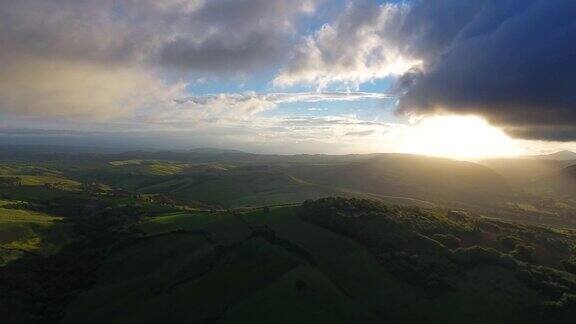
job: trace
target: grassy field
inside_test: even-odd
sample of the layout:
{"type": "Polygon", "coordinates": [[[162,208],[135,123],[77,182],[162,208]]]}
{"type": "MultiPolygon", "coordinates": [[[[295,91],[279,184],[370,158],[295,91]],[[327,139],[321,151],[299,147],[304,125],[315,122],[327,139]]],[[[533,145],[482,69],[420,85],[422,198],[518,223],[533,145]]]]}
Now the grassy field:
{"type": "Polygon", "coordinates": [[[111,172],[124,173],[136,173],[154,175],[171,175],[180,173],[189,167],[187,164],[177,163],[173,163],[149,160],[125,160],[121,161],[113,161],[109,164],[113,167],[107,170],[111,172]]]}
{"type": "Polygon", "coordinates": [[[32,211],[19,209],[5,208],[11,205],[19,202],[0,200],[0,266],[27,253],[46,255],[54,252],[66,242],[68,231],[65,224],[58,223],[63,219],[32,211]]]}
{"type": "MultiPolygon", "coordinates": [[[[403,280],[389,270],[369,248],[348,237],[302,220],[298,215],[299,207],[273,207],[269,210],[259,209],[245,212],[185,213],[181,212],[154,215],[141,224],[147,237],[115,254],[101,269],[97,285],[83,294],[68,308],[64,323],[101,323],[135,323],[160,321],[179,322],[251,323],[258,322],[293,323],[358,323],[363,322],[426,323],[460,323],[464,320],[472,323],[534,321],[527,309],[544,301],[540,294],[517,279],[513,270],[488,264],[476,266],[463,273],[448,274],[447,278],[454,290],[440,294],[433,294],[416,284],[403,280]],[[267,235],[255,235],[263,230],[267,235]]],[[[432,220],[425,220],[423,224],[431,224],[432,220]]]]}
{"type": "MultiPolygon", "coordinates": [[[[102,273],[103,281],[72,305],[64,322],[74,323],[89,309],[100,309],[91,315],[90,322],[136,322],[154,319],[155,314],[167,314],[167,309],[174,310],[172,317],[157,320],[180,322],[195,322],[214,319],[232,323],[251,323],[255,320],[268,320],[280,323],[291,323],[295,322],[314,323],[328,318],[331,322],[342,323],[374,321],[378,318],[368,309],[350,299],[320,268],[301,256],[260,238],[246,239],[250,234],[248,223],[259,224],[253,217],[260,218],[256,212],[240,216],[223,213],[179,214],[158,215],[143,224],[143,229],[151,235],[178,230],[203,231],[211,233],[211,240],[225,246],[235,246],[222,257],[221,263],[214,264],[214,245],[200,235],[171,234],[144,241],[123,251],[109,261],[102,273]],[[301,280],[306,287],[297,289],[295,285],[301,280]],[[130,310],[136,307],[145,311],[137,313],[130,310]],[[117,296],[110,301],[110,294],[117,296]]],[[[273,214],[283,218],[294,213],[294,209],[275,209],[273,214]]]]}
{"type": "Polygon", "coordinates": [[[25,186],[41,186],[48,185],[57,187],[66,190],[78,190],[81,185],[79,182],[67,178],[62,172],[41,166],[22,163],[13,163],[9,164],[0,164],[0,178],[16,178],[20,179],[20,185],[25,186]]]}

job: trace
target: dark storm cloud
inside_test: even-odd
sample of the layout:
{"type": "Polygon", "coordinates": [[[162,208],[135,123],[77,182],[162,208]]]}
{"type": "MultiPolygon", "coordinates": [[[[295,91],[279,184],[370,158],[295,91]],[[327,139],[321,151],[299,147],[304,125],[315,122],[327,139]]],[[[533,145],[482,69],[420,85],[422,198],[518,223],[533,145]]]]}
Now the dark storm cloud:
{"type": "Polygon", "coordinates": [[[448,1],[418,1],[404,21],[405,27],[401,34],[409,41],[406,50],[412,53],[422,53],[426,63],[423,70],[405,74],[398,86],[403,92],[400,102],[400,112],[412,112],[423,114],[446,111],[460,113],[476,113],[485,116],[492,122],[501,126],[512,135],[517,137],[535,139],[567,141],[576,139],[576,1],[549,0],[495,1],[448,1]]]}
{"type": "Polygon", "coordinates": [[[552,140],[576,140],[576,102],[576,0],[434,0],[388,1],[382,4],[371,0],[353,1],[338,18],[307,37],[297,46],[291,59],[274,81],[281,85],[312,83],[322,86],[331,83],[363,83],[392,76],[398,79],[395,88],[399,97],[399,112],[425,115],[440,112],[479,114],[516,136],[552,140]]]}

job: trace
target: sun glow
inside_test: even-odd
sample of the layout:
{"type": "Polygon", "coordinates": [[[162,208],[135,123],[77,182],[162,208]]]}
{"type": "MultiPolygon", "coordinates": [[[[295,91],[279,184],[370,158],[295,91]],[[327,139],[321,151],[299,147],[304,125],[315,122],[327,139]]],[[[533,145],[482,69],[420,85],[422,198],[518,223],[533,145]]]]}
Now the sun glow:
{"type": "Polygon", "coordinates": [[[411,153],[460,159],[474,159],[501,156],[513,156],[519,154],[519,148],[515,145],[514,140],[499,129],[491,125],[485,120],[476,116],[434,116],[423,118],[413,123],[404,138],[403,151],[407,153],[411,153]]]}

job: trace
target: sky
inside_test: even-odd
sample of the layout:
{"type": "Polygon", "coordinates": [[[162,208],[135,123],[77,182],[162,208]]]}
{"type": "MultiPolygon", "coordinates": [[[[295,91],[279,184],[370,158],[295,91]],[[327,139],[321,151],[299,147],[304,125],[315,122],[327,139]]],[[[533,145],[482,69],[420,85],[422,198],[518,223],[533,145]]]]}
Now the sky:
{"type": "Polygon", "coordinates": [[[177,149],[211,147],[280,154],[311,153],[342,154],[380,152],[406,152],[467,159],[546,153],[576,147],[576,0],[408,0],[404,1],[284,0],[5,0],[0,2],[0,143],[177,149]]]}

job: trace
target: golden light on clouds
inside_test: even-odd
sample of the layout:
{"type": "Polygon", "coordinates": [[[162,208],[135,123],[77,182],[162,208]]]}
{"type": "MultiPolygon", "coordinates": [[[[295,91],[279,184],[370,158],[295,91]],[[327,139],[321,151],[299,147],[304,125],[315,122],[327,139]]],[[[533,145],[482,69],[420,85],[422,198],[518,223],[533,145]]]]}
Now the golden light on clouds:
{"type": "Polygon", "coordinates": [[[502,156],[513,156],[520,153],[520,148],[516,145],[514,140],[507,135],[501,130],[489,124],[486,120],[476,116],[465,116],[447,115],[426,117],[415,121],[405,134],[402,149],[405,153],[410,153],[461,159],[472,159],[502,156]]]}

